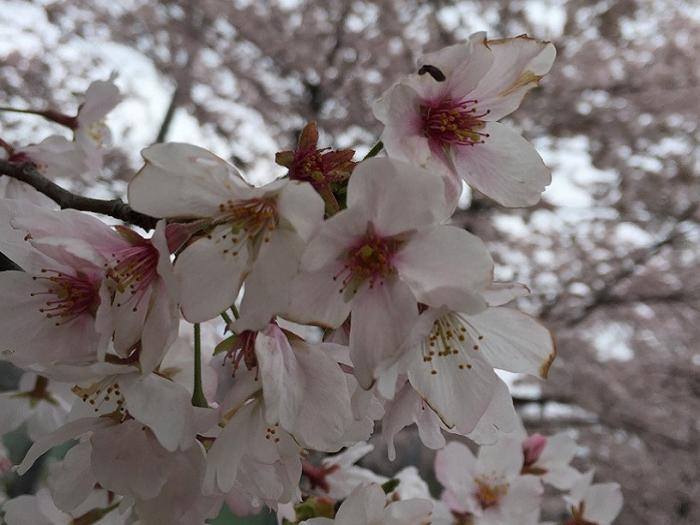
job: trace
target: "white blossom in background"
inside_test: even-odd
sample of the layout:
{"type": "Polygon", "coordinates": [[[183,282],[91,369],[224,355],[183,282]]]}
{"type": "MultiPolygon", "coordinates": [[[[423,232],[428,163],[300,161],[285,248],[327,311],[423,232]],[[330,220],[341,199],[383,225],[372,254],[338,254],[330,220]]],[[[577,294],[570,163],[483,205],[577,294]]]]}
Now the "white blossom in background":
{"type": "Polygon", "coordinates": [[[429,521],[432,508],[432,502],[424,499],[410,499],[393,502],[386,505],[386,496],[380,485],[371,484],[358,487],[352,492],[339,508],[334,519],[324,518],[315,518],[301,522],[308,525],[421,525],[429,521]]]}
{"type": "Polygon", "coordinates": [[[481,447],[476,458],[466,445],[456,442],[451,442],[443,449],[436,454],[435,471],[437,478],[445,489],[441,498],[453,513],[468,515],[476,525],[523,525],[538,522],[543,489],[539,480],[533,476],[520,474],[523,464],[523,453],[518,441],[506,437],[493,445],[481,447]]]}
{"type": "Polygon", "coordinates": [[[572,486],[569,494],[564,497],[571,510],[571,518],[566,525],[610,525],[621,511],[623,503],[623,498],[619,484],[613,482],[598,484],[591,483],[595,472],[591,470],[581,476],[572,486]]]}

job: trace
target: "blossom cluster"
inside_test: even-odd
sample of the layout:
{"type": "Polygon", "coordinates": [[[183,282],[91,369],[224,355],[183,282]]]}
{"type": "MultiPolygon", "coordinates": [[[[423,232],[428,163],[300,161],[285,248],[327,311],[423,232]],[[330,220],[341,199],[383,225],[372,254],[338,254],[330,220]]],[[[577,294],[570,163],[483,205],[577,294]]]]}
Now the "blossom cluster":
{"type": "MultiPolygon", "coordinates": [[[[21,270],[0,272],[0,357],[26,371],[18,391],[1,394],[0,413],[3,434],[26,424],[33,445],[15,471],[24,475],[52,447],[75,440],[63,460],[51,463],[46,485],[34,496],[20,496],[2,505],[7,523],[198,524],[217,515],[224,503],[237,514],[254,513],[267,506],[291,521],[314,523],[538,523],[542,480],[557,486],[566,478],[573,523],[607,525],[618,511],[606,499],[610,491],[590,484],[592,474],[569,485],[570,442],[534,437],[514,446],[520,427],[508,389],[494,369],[546,378],[556,352],[548,329],[508,304],[529,292],[523,284],[493,281],[493,259],[481,239],[450,223],[464,182],[506,207],[536,204],[551,175],[537,153],[519,134],[500,123],[549,70],[556,55],[552,44],[525,37],[489,41],[481,32],[467,42],[422,57],[417,73],[401,79],[375,104],[375,115],[385,126],[381,140],[386,154],[353,161],[354,151],[319,148],[315,123],[305,126],[296,149],[276,154],[287,176],[253,187],[236,167],[201,147],[179,143],[156,144],[141,151],[145,163],[127,185],[130,209],[155,219],[152,233],[126,224],[111,225],[92,214],[64,209],[15,180],[7,183],[0,205],[0,248],[21,270]],[[351,451],[372,436],[377,421],[393,459],[395,434],[414,423],[425,446],[438,450],[437,473],[446,489],[440,504],[412,494],[410,476],[394,490],[372,483],[329,483],[328,463],[320,480],[307,458],[311,452],[351,451]],[[445,440],[448,433],[486,445],[476,460],[464,446],[445,440]],[[303,479],[326,489],[326,500],[315,497],[303,479]]],[[[122,98],[111,80],[92,83],[75,117],[50,111],[34,112],[73,130],[73,141],[54,135],[36,145],[16,148],[4,142],[5,161],[51,179],[99,174],[110,135],[103,118],[122,98]]]]}

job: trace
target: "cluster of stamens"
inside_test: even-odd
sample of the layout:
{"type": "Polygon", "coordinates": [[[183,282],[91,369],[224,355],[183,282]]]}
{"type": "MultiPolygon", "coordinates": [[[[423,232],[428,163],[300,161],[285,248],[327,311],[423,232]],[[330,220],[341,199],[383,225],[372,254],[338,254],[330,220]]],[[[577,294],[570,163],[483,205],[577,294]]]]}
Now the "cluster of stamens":
{"type": "Polygon", "coordinates": [[[93,315],[99,302],[98,289],[98,282],[80,273],[74,276],[56,270],[41,269],[41,275],[33,277],[33,280],[46,284],[46,289],[42,291],[29,293],[32,297],[44,295],[49,297],[38,311],[50,319],[55,319],[55,325],[59,326],[69,322],[86,313],[93,315]]]}
{"type": "Polygon", "coordinates": [[[280,439],[280,438],[278,434],[279,424],[277,423],[272,426],[267,427],[266,430],[265,439],[273,441],[275,443],[279,443],[280,439]]]}
{"type": "Polygon", "coordinates": [[[447,98],[435,103],[425,103],[420,106],[420,112],[423,134],[429,139],[441,145],[475,145],[483,142],[489,135],[480,131],[486,123],[482,120],[491,110],[480,111],[475,105],[479,102],[475,99],[463,100],[454,100],[447,98]]]}
{"type": "Polygon", "coordinates": [[[117,414],[122,417],[126,417],[125,400],[120,390],[119,384],[109,379],[84,388],[76,385],[72,388],[72,392],[83,400],[82,401],[90,406],[94,412],[101,412],[117,414]]]}
{"type": "Polygon", "coordinates": [[[577,507],[572,507],[571,509],[572,517],[563,524],[565,525],[596,525],[596,523],[587,520],[583,517],[585,510],[585,503],[581,502],[577,507]]]}
{"type": "MultiPolygon", "coordinates": [[[[479,343],[485,337],[473,330],[463,317],[455,313],[451,313],[435,320],[431,330],[422,346],[423,361],[431,366],[434,359],[456,356],[458,370],[469,370],[473,365],[466,360],[468,350],[478,351],[480,347],[479,343]]],[[[433,367],[430,374],[437,375],[437,370],[433,367]]]]}
{"type": "Polygon", "coordinates": [[[234,375],[240,367],[242,361],[248,370],[252,370],[258,366],[257,359],[255,352],[255,343],[258,332],[254,331],[246,330],[238,334],[235,347],[227,352],[226,359],[230,359],[233,368],[232,375],[234,375]]]}
{"type": "MultiPolygon", "coordinates": [[[[216,220],[214,225],[227,224],[231,229],[225,229],[218,234],[216,241],[221,243],[230,242],[233,246],[222,249],[222,254],[229,254],[235,257],[239,255],[241,245],[250,240],[257,245],[269,242],[273,231],[277,228],[279,220],[276,208],[276,199],[268,197],[237,201],[229,200],[219,205],[220,216],[216,220]]],[[[209,238],[213,238],[210,233],[209,238]]]]}
{"type": "Polygon", "coordinates": [[[477,490],[476,497],[480,504],[483,510],[493,506],[497,505],[502,498],[507,494],[509,488],[509,484],[503,480],[499,479],[491,479],[484,477],[476,478],[477,490]]]}
{"type": "MultiPolygon", "coordinates": [[[[112,254],[113,262],[104,264],[107,269],[106,275],[114,285],[117,292],[129,295],[128,301],[133,311],[137,311],[145,292],[157,276],[157,268],[159,253],[153,244],[147,240],[142,243],[132,245],[112,254]]],[[[116,306],[121,307],[123,303],[117,302],[116,306]]]]}
{"type": "Polygon", "coordinates": [[[390,237],[382,237],[375,232],[371,222],[364,236],[352,247],[348,250],[342,270],[332,277],[334,281],[340,281],[341,285],[339,292],[344,293],[349,292],[354,294],[364,282],[368,282],[371,289],[377,284],[383,285],[386,278],[396,273],[393,261],[394,256],[402,244],[400,240],[390,237]]]}

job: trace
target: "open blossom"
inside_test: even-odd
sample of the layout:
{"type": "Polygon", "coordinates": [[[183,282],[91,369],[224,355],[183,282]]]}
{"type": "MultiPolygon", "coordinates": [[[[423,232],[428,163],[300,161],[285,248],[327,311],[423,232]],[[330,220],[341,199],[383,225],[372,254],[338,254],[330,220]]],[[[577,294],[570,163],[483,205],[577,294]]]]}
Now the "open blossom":
{"type": "Polygon", "coordinates": [[[340,506],[334,519],[326,518],[314,518],[301,522],[306,525],[422,525],[430,522],[430,516],[433,505],[431,501],[426,499],[409,499],[391,502],[387,505],[385,493],[378,484],[368,484],[356,488],[340,506]]]}
{"type": "Polygon", "coordinates": [[[71,406],[74,396],[66,384],[51,382],[44,378],[31,373],[23,374],[17,391],[9,391],[0,393],[0,428],[4,433],[13,431],[26,422],[28,436],[33,440],[47,433],[54,431],[64,423],[71,406]]]}
{"type": "Polygon", "coordinates": [[[91,83],[85,93],[83,102],[80,106],[74,121],[74,138],[75,142],[85,156],[84,164],[90,173],[99,173],[103,165],[104,148],[111,145],[111,133],[105,122],[105,116],[123,99],[120,91],[111,79],[104,81],[95,81],[91,83]]]}
{"type": "Polygon", "coordinates": [[[350,179],[347,191],[347,208],[325,221],[304,252],[301,263],[302,272],[294,284],[290,319],[335,328],[342,324],[351,313],[350,347],[354,373],[363,387],[368,388],[381,371],[390,367],[399,359],[403,345],[418,317],[418,303],[478,311],[486,305],[475,292],[491,279],[492,261],[482,241],[462,229],[440,224],[449,216],[450,210],[444,198],[443,185],[439,177],[408,164],[384,158],[360,162],[350,179]]]}
{"type": "Polygon", "coordinates": [[[569,489],[580,475],[570,464],[576,452],[577,446],[575,441],[564,432],[547,437],[537,433],[526,438],[523,442],[524,461],[523,468],[523,473],[541,476],[543,481],[559,489],[569,489]]]}
{"type": "Polygon", "coordinates": [[[619,483],[612,483],[592,484],[594,471],[592,470],[585,474],[581,475],[571,488],[569,494],[564,497],[571,510],[571,516],[564,525],[610,525],[622,509],[623,499],[619,483]]]}
{"type": "Polygon", "coordinates": [[[142,151],[146,164],[129,184],[129,202],[134,209],[160,218],[200,219],[201,233],[181,250],[175,262],[175,273],[180,282],[181,306],[184,317],[191,322],[201,322],[215,317],[235,302],[244,279],[248,292],[241,308],[247,329],[259,329],[265,326],[275,314],[285,309],[289,296],[284,292],[286,284],[296,272],[301,251],[323,216],[323,201],[309,184],[286,180],[274,182],[260,188],[253,188],[244,181],[236,168],[204,149],[185,144],[156,144],[142,151]]]}
{"type": "Polygon", "coordinates": [[[18,366],[26,368],[36,364],[53,362],[76,363],[92,358],[97,352],[101,337],[95,328],[95,315],[100,302],[99,290],[104,274],[103,259],[95,254],[85,254],[79,257],[58,248],[48,246],[46,250],[36,250],[23,261],[25,271],[7,271],[0,273],[0,294],[4,298],[0,303],[0,318],[3,323],[0,332],[0,356],[18,366]]]}
{"type": "Polygon", "coordinates": [[[445,489],[441,498],[456,515],[463,515],[471,517],[475,525],[518,525],[537,524],[542,492],[542,487],[537,477],[521,474],[523,454],[519,441],[505,436],[494,445],[481,447],[477,458],[463,443],[451,442],[442,450],[436,454],[435,465],[436,476],[445,489]]]}
{"type": "Polygon", "coordinates": [[[72,511],[66,512],[57,507],[51,495],[47,489],[40,489],[35,495],[22,495],[8,501],[3,505],[4,515],[4,524],[9,525],[73,525],[77,523],[88,523],[96,525],[126,525],[131,522],[130,513],[122,513],[114,504],[112,497],[106,490],[95,490],[84,503],[72,511]]]}
{"type": "Polygon", "coordinates": [[[401,81],[388,90],[375,106],[375,116],[386,125],[382,138],[389,156],[412,161],[422,166],[439,167],[448,174],[448,191],[456,203],[462,180],[505,206],[526,206],[535,204],[551,178],[550,173],[533,147],[516,132],[497,121],[516,110],[526,93],[549,71],[555,57],[553,44],[524,36],[488,41],[484,33],[475,33],[466,44],[455,45],[424,56],[421,60],[419,72],[401,81]]]}
{"type": "MultiPolygon", "coordinates": [[[[76,288],[77,284],[69,282],[59,292],[66,295],[65,306],[50,297],[47,305],[63,307],[59,311],[84,308],[94,322],[93,329],[100,334],[102,340],[112,340],[112,350],[121,358],[128,358],[135,352],[145,372],[153,370],[177,333],[178,313],[172,290],[174,286],[164,223],[158,224],[152,239],[146,239],[127,227],[117,226],[114,230],[96,218],[71,210],[56,211],[27,206],[12,220],[13,226],[25,232],[27,241],[40,253],[72,261],[89,260],[100,266],[88,288],[76,288]],[[68,298],[74,289],[85,296],[82,300],[68,298]]],[[[44,307],[48,315],[55,316],[57,310],[44,307]]]]}

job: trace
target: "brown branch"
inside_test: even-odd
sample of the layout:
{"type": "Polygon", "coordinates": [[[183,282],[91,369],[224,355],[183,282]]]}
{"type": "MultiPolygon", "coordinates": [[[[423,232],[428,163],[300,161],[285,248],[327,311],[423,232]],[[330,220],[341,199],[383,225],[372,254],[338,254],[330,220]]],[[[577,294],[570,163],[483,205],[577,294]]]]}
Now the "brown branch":
{"type": "Polygon", "coordinates": [[[107,200],[90,198],[77,195],[57,185],[38,172],[35,165],[29,162],[21,163],[12,163],[5,160],[0,160],[0,175],[5,175],[28,184],[53,200],[63,209],[67,208],[103,214],[143,228],[147,230],[155,228],[156,218],[140,213],[134,210],[120,199],[107,200]]]}

